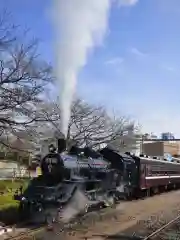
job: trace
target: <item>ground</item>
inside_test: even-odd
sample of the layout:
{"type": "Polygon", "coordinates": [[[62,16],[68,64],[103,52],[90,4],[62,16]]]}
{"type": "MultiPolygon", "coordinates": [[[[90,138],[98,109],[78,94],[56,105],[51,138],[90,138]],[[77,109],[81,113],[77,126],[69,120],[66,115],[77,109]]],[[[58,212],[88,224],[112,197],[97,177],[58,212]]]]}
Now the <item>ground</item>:
{"type": "Polygon", "coordinates": [[[180,204],[179,199],[180,195],[180,191],[174,191],[165,193],[151,197],[130,202],[123,201],[118,205],[114,208],[108,208],[101,211],[88,214],[79,224],[70,227],[70,229],[62,231],[60,224],[55,224],[52,232],[44,228],[36,229],[29,232],[29,228],[17,228],[12,232],[5,234],[3,239],[9,240],[16,235],[21,234],[21,237],[18,239],[29,240],[34,239],[55,240],[63,239],[66,240],[75,240],[88,238],[89,239],[97,240],[101,240],[105,238],[97,238],[93,235],[103,234],[112,235],[119,233],[122,233],[130,235],[133,233],[143,236],[153,231],[162,224],[171,220],[179,214],[180,204]]]}

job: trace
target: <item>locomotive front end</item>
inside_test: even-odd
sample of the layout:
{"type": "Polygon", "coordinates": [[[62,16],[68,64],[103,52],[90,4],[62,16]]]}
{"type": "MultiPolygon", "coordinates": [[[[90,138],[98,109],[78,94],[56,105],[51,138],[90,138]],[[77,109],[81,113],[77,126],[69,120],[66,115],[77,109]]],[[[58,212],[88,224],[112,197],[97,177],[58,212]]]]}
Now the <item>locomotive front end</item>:
{"type": "Polygon", "coordinates": [[[65,138],[61,138],[63,139],[58,139],[58,151],[53,144],[49,145],[49,152],[40,162],[41,172],[42,174],[32,179],[27,187],[23,192],[21,188],[20,193],[16,192],[14,198],[20,202],[20,208],[19,206],[20,214],[20,218],[31,218],[35,219],[39,221],[43,221],[50,212],[57,215],[58,211],[67,200],[66,193],[66,189],[62,185],[63,180],[66,178],[65,173],[63,160],[60,153],[66,150],[66,142],[65,138]]]}

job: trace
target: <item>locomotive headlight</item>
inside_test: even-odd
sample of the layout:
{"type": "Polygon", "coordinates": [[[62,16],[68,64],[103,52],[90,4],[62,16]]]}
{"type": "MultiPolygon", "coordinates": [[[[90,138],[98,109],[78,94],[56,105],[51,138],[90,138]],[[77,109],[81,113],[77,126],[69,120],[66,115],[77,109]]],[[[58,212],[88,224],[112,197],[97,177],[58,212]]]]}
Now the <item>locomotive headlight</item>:
{"type": "Polygon", "coordinates": [[[22,197],[21,200],[24,201],[27,199],[24,197],[22,197]]]}
{"type": "Polygon", "coordinates": [[[54,148],[53,150],[53,147],[49,147],[49,152],[53,152],[54,148]]]}

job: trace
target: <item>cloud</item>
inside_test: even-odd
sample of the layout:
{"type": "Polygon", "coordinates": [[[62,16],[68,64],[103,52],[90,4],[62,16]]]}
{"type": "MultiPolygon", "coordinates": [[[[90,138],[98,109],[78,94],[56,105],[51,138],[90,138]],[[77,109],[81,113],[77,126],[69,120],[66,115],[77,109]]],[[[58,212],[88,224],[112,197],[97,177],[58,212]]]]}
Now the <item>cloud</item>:
{"type": "Polygon", "coordinates": [[[134,47],[128,50],[130,51],[130,52],[135,55],[139,57],[143,57],[147,56],[147,54],[142,52],[143,51],[138,50],[138,49],[134,47]]]}
{"type": "Polygon", "coordinates": [[[124,6],[133,6],[138,3],[139,0],[117,0],[118,5],[119,7],[124,6]]]}
{"type": "Polygon", "coordinates": [[[110,59],[105,62],[106,65],[121,65],[124,61],[124,59],[120,57],[117,57],[110,59]]]}

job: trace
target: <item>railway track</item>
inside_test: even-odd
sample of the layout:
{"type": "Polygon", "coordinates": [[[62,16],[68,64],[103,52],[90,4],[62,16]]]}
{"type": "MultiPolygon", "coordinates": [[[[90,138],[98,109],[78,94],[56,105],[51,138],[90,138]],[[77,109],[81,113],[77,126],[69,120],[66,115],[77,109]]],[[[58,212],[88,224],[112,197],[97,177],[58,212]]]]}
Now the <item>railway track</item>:
{"type": "MultiPolygon", "coordinates": [[[[145,236],[141,236],[136,234],[129,235],[125,234],[121,234],[107,235],[102,235],[100,234],[96,235],[92,235],[90,238],[86,237],[82,238],[85,240],[108,240],[106,239],[113,240],[113,239],[120,240],[154,240],[159,239],[157,240],[165,239],[164,236],[162,239],[160,235],[165,232],[175,224],[180,223],[180,215],[178,215],[178,216],[174,218],[165,224],[158,228],[156,230],[145,236]]],[[[180,239],[180,235],[179,238],[177,239],[180,239]]],[[[165,235],[167,234],[162,234],[165,235]]],[[[165,238],[167,239],[169,238],[165,238]]]]}
{"type": "MultiPolygon", "coordinates": [[[[179,221],[180,221],[180,215],[178,215],[178,216],[171,220],[167,223],[157,229],[148,235],[144,237],[142,236],[138,236],[137,234],[129,235],[121,234],[109,235],[111,236],[103,235],[95,235],[89,238],[87,237],[82,238],[85,240],[103,240],[111,239],[124,240],[153,240],[157,238],[162,232],[166,230],[174,224],[179,221]]],[[[35,239],[35,234],[44,230],[45,230],[45,226],[41,227],[39,227],[32,229],[28,231],[22,232],[17,235],[13,236],[8,236],[10,237],[5,238],[6,240],[15,239],[13,240],[28,239],[35,239]]],[[[59,234],[56,233],[56,237],[61,234],[62,231],[69,228],[71,224],[66,224],[60,229],[59,230],[59,234]]],[[[76,224],[78,223],[74,223],[74,225],[76,224]]]]}
{"type": "Polygon", "coordinates": [[[7,225],[9,226],[0,227],[0,234],[1,232],[0,237],[3,239],[15,239],[21,236],[24,236],[37,231],[37,230],[43,228],[38,226],[36,227],[32,227],[32,225],[30,230],[26,230],[29,228],[30,228],[30,223],[28,226],[28,222],[26,222],[22,224],[7,225]]]}
{"type": "MultiPolygon", "coordinates": [[[[51,230],[47,224],[35,225],[37,226],[32,227],[29,223],[28,221],[20,226],[17,227],[16,225],[10,226],[8,226],[0,228],[0,230],[4,230],[4,233],[3,240],[8,240],[12,239],[16,240],[23,239],[34,239],[33,236],[34,236],[41,232],[51,230]],[[32,228],[29,230],[21,230],[24,228],[32,228]],[[8,229],[12,229],[12,231],[7,231],[8,229]]],[[[74,219],[67,223],[63,223],[59,222],[52,224],[52,231],[54,228],[58,228],[58,233],[56,233],[56,235],[60,234],[64,231],[66,231],[70,230],[76,226],[78,225],[82,225],[82,221],[83,222],[88,224],[88,221],[96,221],[101,214],[105,214],[107,210],[108,209],[103,209],[99,208],[101,209],[96,209],[97,212],[93,211],[88,212],[74,219]]]]}
{"type": "MultiPolygon", "coordinates": [[[[138,230],[135,234],[130,235],[126,234],[122,234],[108,235],[110,236],[104,235],[92,235],[90,238],[86,237],[85,237],[81,239],[88,240],[105,240],[110,239],[129,240],[154,240],[157,238],[158,240],[161,238],[158,238],[159,234],[166,230],[170,227],[175,223],[179,221],[180,221],[180,215],[178,215],[178,216],[168,222],[149,234],[145,236],[141,236],[137,234],[138,230]]],[[[6,240],[15,239],[13,240],[25,239],[29,240],[30,239],[37,239],[33,236],[39,232],[45,230],[45,227],[41,227],[43,228],[35,228],[32,230],[22,233],[17,236],[6,238],[6,240]]],[[[74,224],[71,223],[63,225],[61,228],[59,226],[58,232],[55,233],[55,239],[59,236],[61,236],[61,234],[63,231],[67,231],[71,229],[71,227],[72,227],[78,224],[78,222],[74,222],[74,224]]],[[[71,236],[75,235],[75,231],[74,234],[71,230],[71,236]]],[[[51,236],[54,237],[54,235],[51,236]]]]}
{"type": "MultiPolygon", "coordinates": [[[[167,220],[174,219],[176,216],[177,222],[180,216],[178,212],[180,208],[179,201],[180,192],[171,192],[171,194],[164,194],[156,196],[142,200],[137,200],[130,202],[123,202],[117,205],[115,209],[109,208],[103,209],[97,212],[90,212],[86,214],[78,220],[76,218],[73,222],[66,224],[58,224],[60,223],[54,225],[55,229],[53,233],[48,231],[51,237],[44,238],[50,240],[48,238],[55,239],[54,234],[57,237],[61,235],[65,239],[75,239],[82,239],[82,235],[83,236],[89,236],[83,239],[94,239],[93,234],[97,233],[96,236],[102,233],[106,233],[106,236],[109,235],[113,236],[114,233],[120,232],[126,236],[124,239],[132,239],[133,233],[136,233],[136,236],[144,236],[144,238],[149,235],[161,228],[163,226],[167,224],[167,220]],[[165,208],[166,215],[159,216],[163,213],[165,208]],[[154,222],[154,224],[150,224],[149,222],[154,222]],[[166,203],[166,207],[162,206],[166,203]],[[148,218],[152,215],[152,219],[148,218]],[[143,233],[139,229],[143,229],[143,233]],[[147,219],[149,220],[141,220],[143,219],[147,219]],[[172,212],[172,215],[169,213],[172,212]]],[[[25,229],[18,232],[17,226],[14,226],[14,232],[4,234],[4,237],[0,236],[3,239],[8,240],[13,239],[17,240],[22,239],[32,240],[35,235],[39,239],[43,239],[47,234],[47,230],[45,225],[40,227],[38,226],[33,227],[29,230],[25,229]]],[[[133,239],[140,239],[134,237],[133,239]]],[[[154,236],[153,240],[156,238],[154,236]]],[[[170,225],[173,225],[168,222],[170,225]]],[[[98,239],[102,239],[102,237],[98,239]]],[[[118,239],[122,239],[122,237],[118,239]]]]}
{"type": "Polygon", "coordinates": [[[156,235],[158,235],[163,231],[170,227],[180,220],[180,215],[179,215],[167,223],[165,224],[161,227],[156,230],[144,238],[142,239],[145,240],[152,240],[158,236],[156,235]]]}

